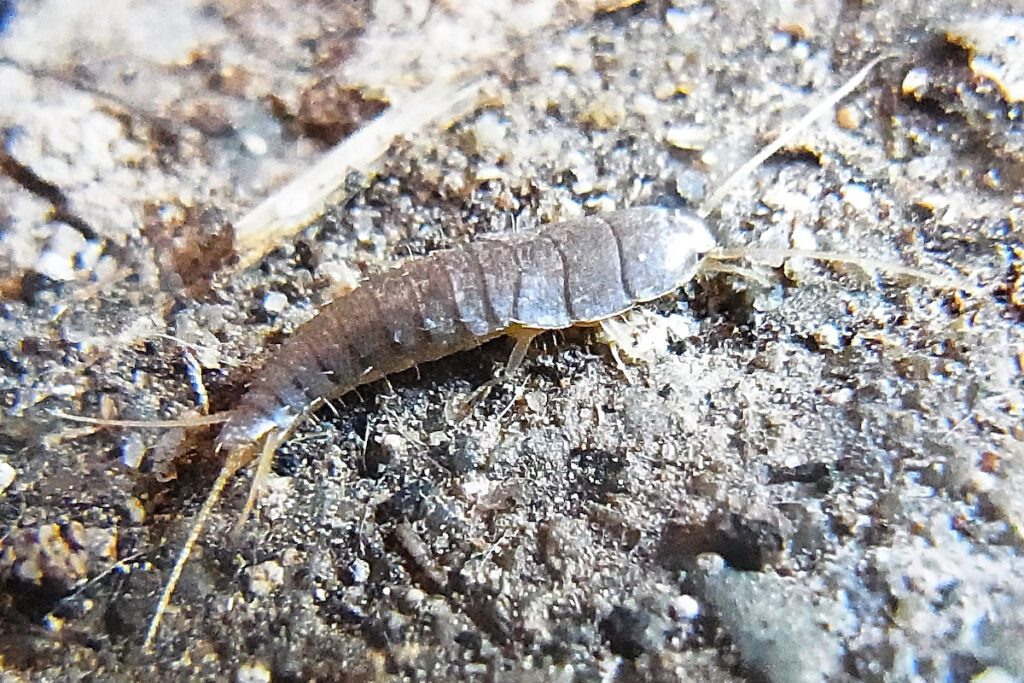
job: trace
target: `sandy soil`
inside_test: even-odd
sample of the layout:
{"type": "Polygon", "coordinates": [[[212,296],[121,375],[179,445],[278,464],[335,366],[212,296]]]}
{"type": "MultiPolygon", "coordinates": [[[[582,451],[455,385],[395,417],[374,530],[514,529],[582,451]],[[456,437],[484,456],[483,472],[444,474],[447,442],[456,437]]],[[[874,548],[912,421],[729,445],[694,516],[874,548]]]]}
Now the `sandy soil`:
{"type": "Polygon", "coordinates": [[[1024,428],[1024,280],[1024,9],[1012,2],[706,2],[275,3],[183,0],[75,3],[0,3],[0,667],[3,680],[133,680],[157,673],[169,680],[409,680],[1024,681],[1024,428]],[[52,411],[143,420],[229,409],[273,345],[367,272],[475,237],[651,202],[697,206],[742,162],[876,55],[893,53],[849,99],[731,192],[712,219],[726,247],[823,249],[928,271],[936,281],[799,258],[749,261],[741,273],[707,271],[673,298],[640,308],[629,318],[640,359],[622,369],[589,330],[544,335],[519,371],[502,379],[506,339],[398,376],[320,409],[279,452],[267,492],[240,538],[228,534],[249,482],[235,481],[187,569],[152,654],[140,650],[146,626],[188,524],[219,466],[203,430],[99,430],[53,418],[52,411]],[[382,146],[380,160],[344,174],[326,213],[266,254],[231,239],[251,208],[379,115],[423,107],[422,87],[483,82],[476,104],[382,146]]]}

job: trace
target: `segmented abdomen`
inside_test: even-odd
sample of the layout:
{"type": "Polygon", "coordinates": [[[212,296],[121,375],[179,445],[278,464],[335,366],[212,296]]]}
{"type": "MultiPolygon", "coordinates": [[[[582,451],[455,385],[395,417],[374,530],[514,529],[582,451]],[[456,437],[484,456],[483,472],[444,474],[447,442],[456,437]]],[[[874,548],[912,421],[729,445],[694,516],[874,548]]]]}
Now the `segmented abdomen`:
{"type": "Polygon", "coordinates": [[[650,207],[626,210],[544,227],[539,231],[476,242],[408,262],[367,279],[360,287],[324,307],[318,315],[297,330],[270,358],[223,429],[219,441],[225,447],[252,443],[271,430],[290,431],[298,417],[316,402],[419,364],[480,345],[515,325],[549,330],[612,317],[639,302],[661,297],[692,278],[701,256],[715,244],[703,220],[688,212],[650,207]]]}

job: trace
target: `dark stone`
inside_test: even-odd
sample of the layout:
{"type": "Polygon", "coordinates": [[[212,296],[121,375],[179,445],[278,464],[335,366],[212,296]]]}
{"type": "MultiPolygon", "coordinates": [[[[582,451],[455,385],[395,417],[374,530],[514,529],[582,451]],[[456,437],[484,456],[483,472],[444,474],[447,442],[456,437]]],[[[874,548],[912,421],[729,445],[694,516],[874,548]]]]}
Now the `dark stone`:
{"type": "Polygon", "coordinates": [[[428,511],[428,500],[434,491],[433,487],[429,482],[422,480],[416,480],[405,485],[384,502],[377,506],[376,513],[376,519],[378,523],[386,523],[392,521],[417,521],[424,518],[428,511]]]}
{"type": "Polygon", "coordinates": [[[588,499],[601,502],[609,495],[626,492],[627,488],[622,475],[627,465],[627,460],[624,455],[601,449],[575,449],[569,453],[570,468],[576,475],[576,486],[588,499]]]}
{"type": "Polygon", "coordinates": [[[822,480],[830,477],[830,468],[828,464],[823,462],[810,462],[791,467],[772,467],[769,471],[769,484],[790,483],[810,483],[817,484],[822,480]]]}
{"type": "Polygon", "coordinates": [[[615,608],[605,617],[600,621],[599,628],[602,636],[612,653],[628,659],[634,659],[640,656],[648,646],[646,635],[646,631],[651,621],[650,615],[643,611],[621,607],[615,608]]]}
{"type": "Polygon", "coordinates": [[[378,649],[385,649],[391,645],[401,643],[404,637],[404,629],[399,619],[393,614],[388,613],[375,616],[364,621],[361,626],[361,631],[368,645],[378,649]]]}

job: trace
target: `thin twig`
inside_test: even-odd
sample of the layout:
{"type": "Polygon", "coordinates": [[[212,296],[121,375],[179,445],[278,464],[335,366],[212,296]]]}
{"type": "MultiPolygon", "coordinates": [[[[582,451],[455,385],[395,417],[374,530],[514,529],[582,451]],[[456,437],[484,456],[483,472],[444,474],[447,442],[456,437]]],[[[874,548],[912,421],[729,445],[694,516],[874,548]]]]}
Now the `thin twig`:
{"type": "Polygon", "coordinates": [[[112,427],[143,428],[170,428],[203,426],[223,423],[229,420],[231,416],[230,412],[224,412],[208,415],[185,416],[179,419],[161,420],[147,420],[113,419],[98,418],[76,415],[57,410],[49,411],[55,417],[69,421],[97,426],[112,427]]]}
{"type": "Polygon", "coordinates": [[[459,87],[447,84],[429,86],[393,106],[377,118],[341,142],[305,171],[263,201],[235,224],[235,247],[239,257],[238,268],[245,268],[255,263],[284,239],[294,234],[322,214],[330,201],[334,199],[350,173],[354,171],[365,171],[386,153],[396,138],[416,133],[433,123],[449,124],[470,112],[476,107],[481,93],[490,82],[486,79],[480,79],[459,87]]]}
{"type": "Polygon", "coordinates": [[[706,218],[721,202],[734,185],[746,177],[756,168],[778,151],[790,143],[802,132],[816,120],[830,111],[835,105],[859,86],[879,63],[896,55],[886,54],[875,58],[863,67],[841,87],[834,91],[812,108],[800,119],[782,133],[773,141],[733,172],[703,204],[697,213],[706,218]]]}

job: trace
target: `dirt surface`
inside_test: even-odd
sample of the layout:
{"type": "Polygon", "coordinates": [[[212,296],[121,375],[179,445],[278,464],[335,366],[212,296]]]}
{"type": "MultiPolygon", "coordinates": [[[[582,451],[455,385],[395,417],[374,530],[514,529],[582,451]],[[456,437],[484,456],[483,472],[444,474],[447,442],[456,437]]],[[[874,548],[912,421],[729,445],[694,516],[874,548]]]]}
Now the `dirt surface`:
{"type": "Polygon", "coordinates": [[[599,7],[552,0],[475,3],[48,2],[0,4],[0,402],[0,664],[3,680],[131,680],[158,673],[167,680],[409,680],[1024,681],[1024,428],[1024,243],[1024,10],[1016,3],[912,2],[621,3],[599,7]],[[830,250],[925,270],[950,286],[799,258],[745,264],[743,274],[709,270],[673,297],[631,315],[637,361],[620,368],[590,330],[544,335],[512,377],[500,375],[511,345],[504,339],[368,387],[317,412],[278,453],[268,490],[240,538],[228,535],[249,482],[235,481],[187,569],[151,655],[140,650],[143,634],[184,533],[219,466],[204,430],[98,430],[53,418],[51,410],[140,420],[230,409],[270,348],[361,274],[474,237],[640,204],[698,205],[732,170],[871,59],[894,54],[840,107],[733,191],[712,219],[722,245],[830,250]],[[377,166],[346,178],[346,200],[248,270],[232,268],[231,225],[260,200],[389,105],[413,107],[419,86],[495,76],[483,103],[452,125],[399,139],[377,166]]]}

